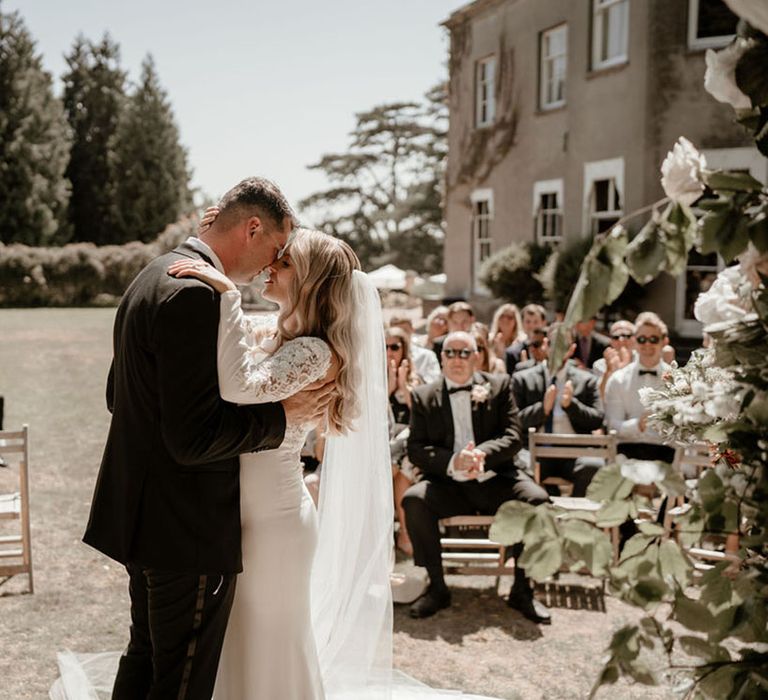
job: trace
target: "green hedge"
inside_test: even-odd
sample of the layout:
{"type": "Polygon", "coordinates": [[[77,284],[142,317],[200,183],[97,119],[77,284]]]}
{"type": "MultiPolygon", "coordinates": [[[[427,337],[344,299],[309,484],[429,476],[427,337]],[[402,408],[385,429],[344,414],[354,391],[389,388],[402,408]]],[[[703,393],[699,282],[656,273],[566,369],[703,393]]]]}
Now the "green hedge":
{"type": "Polygon", "coordinates": [[[0,307],[62,306],[83,306],[115,304],[136,275],[151,259],[170,250],[196,232],[198,217],[190,217],[168,227],[151,243],[132,242],[122,245],[97,246],[91,243],[78,243],[57,247],[32,247],[20,244],[0,245],[0,307]]]}

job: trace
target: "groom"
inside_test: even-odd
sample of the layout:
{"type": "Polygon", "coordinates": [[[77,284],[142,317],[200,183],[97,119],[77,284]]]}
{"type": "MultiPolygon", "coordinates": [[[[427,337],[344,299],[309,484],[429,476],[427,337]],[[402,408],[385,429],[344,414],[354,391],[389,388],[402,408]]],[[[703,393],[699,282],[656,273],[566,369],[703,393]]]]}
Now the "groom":
{"type": "Polygon", "coordinates": [[[239,407],[220,399],[216,367],[219,294],[198,279],[169,277],[168,265],[185,257],[206,260],[238,283],[246,283],[281,254],[294,223],[293,213],[277,186],[262,178],[248,178],[223,196],[218,218],[208,231],[149,263],[129,287],[120,304],[114,326],[114,357],[107,384],[107,403],[112,419],[84,541],[127,567],[131,605],[130,642],[120,661],[112,698],[210,700],[234,592],[236,574],[242,570],[240,544],[239,453],[277,448],[283,440],[286,423],[313,421],[323,411],[330,387],[302,393],[278,403],[239,407]]]}

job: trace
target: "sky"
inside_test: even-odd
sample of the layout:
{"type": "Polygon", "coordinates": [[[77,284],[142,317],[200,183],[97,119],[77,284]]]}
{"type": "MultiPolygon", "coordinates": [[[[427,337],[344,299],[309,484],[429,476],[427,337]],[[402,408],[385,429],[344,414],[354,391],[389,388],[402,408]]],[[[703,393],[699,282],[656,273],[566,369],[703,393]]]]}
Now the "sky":
{"type": "Polygon", "coordinates": [[[323,174],[306,168],[324,153],[343,151],[355,122],[354,114],[385,102],[420,99],[428,89],[447,74],[448,43],[446,30],[438,25],[468,0],[271,0],[214,0],[205,3],[191,0],[0,0],[3,13],[18,10],[37,44],[45,67],[55,78],[57,95],[61,89],[59,78],[66,71],[65,56],[79,32],[96,42],[106,30],[121,47],[121,64],[131,80],[137,80],[144,55],[152,53],[160,79],[170,98],[193,173],[193,185],[215,199],[245,176],[262,175],[275,180],[292,203],[326,186],[323,174]]]}

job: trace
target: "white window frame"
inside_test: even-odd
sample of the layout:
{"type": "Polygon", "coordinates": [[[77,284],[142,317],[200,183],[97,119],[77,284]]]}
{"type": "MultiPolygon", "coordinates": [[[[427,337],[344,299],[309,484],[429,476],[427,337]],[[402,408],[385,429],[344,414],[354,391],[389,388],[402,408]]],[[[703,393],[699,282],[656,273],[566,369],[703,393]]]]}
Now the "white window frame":
{"type": "Polygon", "coordinates": [[[494,217],[494,201],[493,190],[488,188],[474,190],[470,195],[471,207],[471,249],[472,271],[472,288],[475,294],[488,295],[489,291],[479,280],[480,269],[484,260],[492,254],[493,239],[492,234],[492,224],[494,217]],[[487,213],[481,221],[477,216],[475,206],[483,202],[487,203],[487,213]],[[485,229],[482,228],[483,220],[486,224],[485,229]],[[484,231],[486,236],[479,237],[484,231]],[[487,251],[484,251],[484,246],[487,246],[487,251]]]}
{"type": "Polygon", "coordinates": [[[592,70],[597,71],[628,62],[629,42],[630,0],[592,0],[592,70]],[[612,8],[626,2],[626,21],[621,29],[622,34],[620,38],[623,45],[623,52],[605,60],[600,58],[602,45],[603,26],[612,8]]]}
{"type": "Polygon", "coordinates": [[[688,15],[688,47],[693,50],[723,47],[730,43],[736,34],[699,38],[697,35],[700,0],[689,0],[688,15]]]}
{"type": "Polygon", "coordinates": [[[568,25],[564,23],[542,32],[540,37],[539,62],[540,83],[539,88],[539,108],[544,111],[558,108],[566,104],[567,65],[568,43],[568,25]],[[563,50],[562,54],[549,55],[545,54],[548,37],[559,32],[563,32],[563,50]],[[547,100],[549,83],[562,83],[562,98],[549,101],[547,100]],[[562,59],[562,73],[557,75],[556,70],[558,59],[562,59]]]}
{"type": "MultiPolygon", "coordinates": [[[[736,170],[746,170],[755,178],[764,183],[768,183],[768,161],[755,147],[736,147],[738,148],[708,149],[702,151],[709,169],[736,170]]],[[[675,330],[684,337],[701,337],[703,327],[699,320],[684,318],[685,306],[687,270],[707,269],[711,266],[706,267],[694,265],[686,268],[682,275],[676,279],[675,330]]],[[[722,259],[718,258],[717,272],[725,266],[722,259]]]]}
{"type": "Polygon", "coordinates": [[[475,71],[475,125],[479,128],[490,126],[495,121],[496,55],[491,55],[477,61],[475,71]]]}
{"type": "Polygon", "coordinates": [[[538,243],[543,244],[549,243],[556,246],[563,238],[563,231],[564,219],[563,215],[564,203],[564,179],[553,179],[534,182],[532,209],[534,225],[535,238],[538,243]],[[545,213],[559,217],[558,222],[559,235],[547,236],[543,235],[544,222],[543,217],[545,213]],[[548,194],[554,194],[557,199],[557,209],[545,210],[541,209],[541,196],[548,194]]]}
{"type": "Polygon", "coordinates": [[[585,234],[591,233],[594,214],[592,209],[593,199],[593,186],[596,181],[612,179],[614,182],[617,193],[622,208],[618,210],[609,210],[612,215],[616,215],[620,218],[623,214],[626,206],[624,180],[625,165],[623,157],[584,163],[583,224],[583,230],[585,234]]]}

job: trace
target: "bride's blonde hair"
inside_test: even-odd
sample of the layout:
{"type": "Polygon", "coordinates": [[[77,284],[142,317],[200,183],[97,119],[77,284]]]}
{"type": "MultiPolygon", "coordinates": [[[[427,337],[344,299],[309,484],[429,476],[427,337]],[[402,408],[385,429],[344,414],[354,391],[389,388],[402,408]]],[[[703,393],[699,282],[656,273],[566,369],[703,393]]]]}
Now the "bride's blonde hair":
{"type": "Polygon", "coordinates": [[[337,238],[314,230],[300,229],[289,246],[287,252],[295,269],[295,275],[288,291],[289,303],[282,309],[278,318],[278,331],[281,342],[303,336],[313,336],[325,340],[339,360],[339,369],[335,379],[335,389],[328,411],[328,427],[332,433],[344,433],[350,429],[352,422],[359,412],[358,382],[353,331],[353,270],[360,270],[360,262],[349,245],[337,238]]]}

